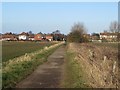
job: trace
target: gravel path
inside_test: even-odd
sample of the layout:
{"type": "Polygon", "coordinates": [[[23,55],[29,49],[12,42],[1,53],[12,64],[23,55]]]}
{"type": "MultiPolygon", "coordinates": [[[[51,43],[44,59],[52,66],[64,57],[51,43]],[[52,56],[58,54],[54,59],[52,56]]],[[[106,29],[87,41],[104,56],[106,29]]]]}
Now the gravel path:
{"type": "Polygon", "coordinates": [[[58,48],[53,54],[48,57],[48,61],[45,63],[41,65],[30,75],[25,79],[16,85],[17,88],[59,88],[60,86],[63,74],[64,66],[64,58],[65,50],[65,46],[62,46],[58,48]]]}

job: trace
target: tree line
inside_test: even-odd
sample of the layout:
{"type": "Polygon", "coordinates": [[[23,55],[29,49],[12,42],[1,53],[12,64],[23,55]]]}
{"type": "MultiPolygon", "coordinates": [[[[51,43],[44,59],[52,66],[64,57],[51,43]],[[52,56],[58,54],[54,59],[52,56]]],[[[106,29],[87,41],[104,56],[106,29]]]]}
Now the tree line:
{"type": "MultiPolygon", "coordinates": [[[[71,29],[71,31],[67,36],[67,41],[70,42],[80,42],[80,43],[84,42],[88,42],[89,41],[87,37],[85,37],[85,34],[87,34],[87,30],[84,25],[83,23],[77,22],[79,23],[74,23],[74,24],[71,29]]],[[[105,32],[116,33],[120,33],[120,23],[119,25],[117,21],[114,21],[110,23],[109,30],[107,31],[103,31],[105,32]]],[[[99,36],[99,34],[95,33],[91,34],[94,35],[99,36]]]]}

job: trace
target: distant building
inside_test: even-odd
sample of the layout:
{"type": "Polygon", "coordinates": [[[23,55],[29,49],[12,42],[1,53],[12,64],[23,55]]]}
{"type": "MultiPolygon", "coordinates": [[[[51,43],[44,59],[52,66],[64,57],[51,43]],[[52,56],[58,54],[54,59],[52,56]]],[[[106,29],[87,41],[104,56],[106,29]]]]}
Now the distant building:
{"type": "Polygon", "coordinates": [[[22,33],[18,35],[18,39],[21,40],[29,40],[29,34],[24,32],[22,32],[22,33]]]}
{"type": "Polygon", "coordinates": [[[43,35],[41,34],[35,34],[34,39],[34,40],[39,41],[41,41],[43,39],[43,35]]]}
{"type": "Polygon", "coordinates": [[[100,33],[100,39],[102,40],[113,41],[117,41],[118,37],[118,34],[120,33],[111,33],[108,32],[104,33],[100,33]]]}
{"type": "Polygon", "coordinates": [[[34,35],[35,34],[29,34],[29,39],[30,41],[34,41],[35,40],[34,35]]]}
{"type": "Polygon", "coordinates": [[[49,34],[48,34],[44,37],[46,37],[46,40],[52,41],[53,40],[53,36],[49,34]]]}
{"type": "Polygon", "coordinates": [[[6,41],[7,40],[8,41],[13,40],[17,40],[17,37],[14,33],[13,35],[10,31],[10,33],[6,33],[2,35],[1,34],[1,39],[2,41],[6,41]]]}

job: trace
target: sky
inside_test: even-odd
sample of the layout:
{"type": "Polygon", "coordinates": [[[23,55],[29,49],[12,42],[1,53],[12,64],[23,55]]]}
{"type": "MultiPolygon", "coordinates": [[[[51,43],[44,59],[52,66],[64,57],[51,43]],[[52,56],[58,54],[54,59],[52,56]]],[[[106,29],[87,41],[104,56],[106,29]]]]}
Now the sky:
{"type": "Polygon", "coordinates": [[[0,0],[3,2],[119,2],[119,0],[0,0]]]}
{"type": "MultiPolygon", "coordinates": [[[[79,22],[84,23],[84,25],[89,33],[93,33],[93,32],[97,33],[102,32],[109,29],[109,26],[112,21],[117,21],[118,19],[118,3],[116,2],[2,2],[2,22],[1,21],[2,25],[2,33],[10,32],[17,33],[32,31],[34,33],[40,33],[38,32],[46,33],[50,33],[56,30],[60,30],[61,32],[62,33],[67,34],[70,32],[71,28],[74,24],[75,23],[79,22]]],[[[0,4],[1,6],[1,2],[0,4]]]]}

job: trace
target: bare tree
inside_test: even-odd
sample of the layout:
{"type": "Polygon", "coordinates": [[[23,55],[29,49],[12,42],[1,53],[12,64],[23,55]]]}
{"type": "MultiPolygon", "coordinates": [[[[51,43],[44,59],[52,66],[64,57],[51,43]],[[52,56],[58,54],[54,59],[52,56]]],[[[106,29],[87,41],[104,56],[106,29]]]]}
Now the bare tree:
{"type": "Polygon", "coordinates": [[[79,23],[74,23],[74,24],[71,29],[72,32],[77,31],[82,34],[88,33],[87,32],[86,28],[85,28],[83,23],[77,22],[79,23]]]}
{"type": "Polygon", "coordinates": [[[79,23],[76,23],[72,26],[71,31],[68,35],[67,38],[68,36],[67,40],[71,42],[82,42],[87,41],[83,36],[84,33],[85,35],[87,31],[86,30],[83,24],[84,23],[77,22],[79,23]]]}
{"type": "Polygon", "coordinates": [[[115,32],[119,32],[118,28],[119,30],[120,26],[120,24],[119,26],[117,21],[113,21],[113,23],[112,21],[109,28],[110,30],[110,32],[115,33],[115,32]]]}

